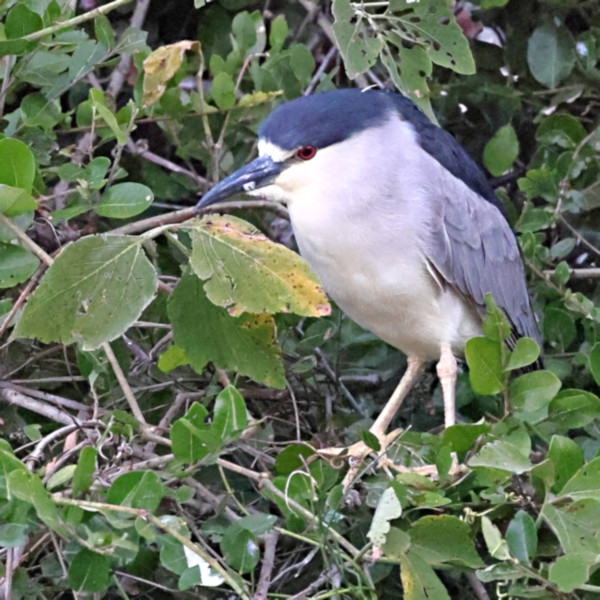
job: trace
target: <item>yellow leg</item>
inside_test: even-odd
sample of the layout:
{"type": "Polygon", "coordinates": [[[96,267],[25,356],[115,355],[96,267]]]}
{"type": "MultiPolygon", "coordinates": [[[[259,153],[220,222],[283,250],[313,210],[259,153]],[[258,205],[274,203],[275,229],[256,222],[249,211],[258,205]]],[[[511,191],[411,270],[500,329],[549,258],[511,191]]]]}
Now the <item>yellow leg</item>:
{"type": "MultiPolygon", "coordinates": [[[[407,358],[407,368],[397,387],[379,415],[369,430],[372,434],[376,436],[381,446],[380,452],[383,453],[388,445],[395,439],[400,432],[399,430],[386,434],[387,429],[415,381],[422,371],[425,361],[418,357],[412,356],[407,358]]],[[[356,476],[363,461],[373,450],[361,441],[347,448],[334,448],[318,450],[318,454],[327,457],[337,457],[343,455],[348,456],[350,467],[343,481],[344,489],[348,487],[356,476]]]]}

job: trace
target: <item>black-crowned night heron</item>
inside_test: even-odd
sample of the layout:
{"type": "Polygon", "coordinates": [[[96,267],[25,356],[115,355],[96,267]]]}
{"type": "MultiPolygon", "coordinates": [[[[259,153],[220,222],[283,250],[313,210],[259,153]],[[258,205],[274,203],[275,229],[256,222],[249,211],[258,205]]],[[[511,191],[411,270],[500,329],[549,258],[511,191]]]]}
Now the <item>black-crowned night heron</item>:
{"type": "MultiPolygon", "coordinates": [[[[522,335],[541,340],[526,287],[523,265],[514,235],[497,205],[495,195],[482,172],[452,135],[435,125],[408,99],[396,93],[352,89],[331,91],[286,102],[271,113],[259,128],[258,157],[222,181],[202,198],[197,207],[204,207],[241,192],[286,203],[300,252],[320,279],[325,290],[347,315],[408,356],[408,367],[396,390],[370,429],[384,447],[389,440],[385,431],[426,361],[435,359],[443,394],[446,427],[455,424],[456,354],[461,354],[468,339],[480,335],[486,294],[490,293],[513,327],[512,342],[522,335]]],[[[360,443],[350,449],[360,461],[370,450],[360,443]]]]}

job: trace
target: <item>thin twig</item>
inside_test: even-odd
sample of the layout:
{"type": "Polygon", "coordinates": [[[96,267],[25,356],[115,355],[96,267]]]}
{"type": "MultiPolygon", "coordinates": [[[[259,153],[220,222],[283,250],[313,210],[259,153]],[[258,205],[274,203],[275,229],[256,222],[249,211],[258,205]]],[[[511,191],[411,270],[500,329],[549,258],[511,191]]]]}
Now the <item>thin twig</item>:
{"type": "Polygon", "coordinates": [[[13,319],[20,308],[27,298],[29,294],[47,267],[43,263],[29,280],[14,303],[13,306],[7,315],[2,318],[4,319],[0,327],[0,339],[9,327],[13,319]]]}
{"type": "Polygon", "coordinates": [[[44,403],[27,396],[13,389],[5,388],[0,388],[0,399],[11,405],[15,405],[45,417],[51,420],[64,425],[81,425],[80,421],[69,413],[62,409],[57,408],[44,403]]]}
{"type": "MultiPolygon", "coordinates": [[[[113,98],[117,97],[129,72],[131,65],[131,53],[122,55],[118,64],[112,73],[106,90],[113,98]]],[[[151,0],[137,0],[136,6],[130,20],[130,26],[140,29],[143,23],[151,0]]]]}
{"type": "Polygon", "coordinates": [[[292,596],[287,599],[289,600],[302,600],[308,598],[316,590],[323,584],[339,575],[339,568],[336,566],[334,566],[328,570],[315,580],[307,587],[303,590],[292,596]]]}
{"type": "MultiPolygon", "coordinates": [[[[17,385],[14,381],[10,382],[7,381],[3,382],[0,381],[0,388],[5,388],[12,389],[26,396],[30,396],[50,403],[58,407],[64,407],[78,411],[89,411],[90,407],[87,405],[69,398],[65,398],[57,395],[23,386],[17,385]]],[[[102,415],[107,411],[102,411],[102,415]]]]}
{"type": "Polygon", "coordinates": [[[109,343],[102,343],[102,348],[106,354],[115,375],[128,403],[133,415],[136,419],[144,428],[147,427],[147,423],[128,382],[109,343]]]}
{"type": "Polygon", "coordinates": [[[48,27],[29,34],[20,39],[28,41],[34,41],[51,34],[56,33],[66,28],[73,27],[82,23],[100,16],[105,15],[115,9],[134,1],[132,0],[112,0],[114,1],[104,5],[70,19],[60,22],[48,27]]]}
{"type": "Polygon", "coordinates": [[[272,531],[264,536],[264,552],[259,580],[256,587],[256,591],[252,600],[266,600],[270,585],[275,562],[275,554],[278,538],[278,532],[272,531]]]}
{"type": "Polygon", "coordinates": [[[49,255],[29,237],[26,233],[3,214],[0,213],[0,223],[9,229],[43,262],[48,266],[50,266],[54,263],[53,258],[49,255]]]}
{"type": "Polygon", "coordinates": [[[119,227],[106,233],[110,235],[128,235],[143,232],[161,226],[180,223],[200,215],[234,210],[251,209],[257,208],[270,210],[283,217],[288,218],[287,210],[281,204],[265,200],[255,200],[251,201],[234,201],[224,202],[201,209],[196,213],[195,208],[191,207],[181,210],[144,219],[119,227]]]}
{"type": "Polygon", "coordinates": [[[180,174],[190,178],[199,186],[204,186],[207,184],[207,180],[194,172],[185,168],[146,149],[141,150],[133,143],[131,142],[126,145],[129,152],[137,156],[139,156],[172,172],[180,174]]]}
{"type": "Polygon", "coordinates": [[[491,600],[482,582],[476,576],[475,572],[471,571],[467,573],[467,578],[475,594],[479,600],[491,600]]]}
{"type": "MultiPolygon", "coordinates": [[[[570,278],[575,280],[586,279],[593,279],[600,278],[600,268],[570,268],[569,271],[570,278]]],[[[556,272],[552,269],[547,269],[543,271],[544,275],[553,276],[556,272]]]]}

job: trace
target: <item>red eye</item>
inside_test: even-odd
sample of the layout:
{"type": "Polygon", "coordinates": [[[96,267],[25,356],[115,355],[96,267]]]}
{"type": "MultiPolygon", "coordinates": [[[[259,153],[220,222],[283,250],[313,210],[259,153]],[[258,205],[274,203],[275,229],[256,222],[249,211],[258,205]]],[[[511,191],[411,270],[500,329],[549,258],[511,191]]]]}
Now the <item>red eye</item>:
{"type": "Polygon", "coordinates": [[[303,147],[298,150],[296,156],[303,160],[310,160],[316,155],[317,149],[313,146],[308,145],[303,147]]]}

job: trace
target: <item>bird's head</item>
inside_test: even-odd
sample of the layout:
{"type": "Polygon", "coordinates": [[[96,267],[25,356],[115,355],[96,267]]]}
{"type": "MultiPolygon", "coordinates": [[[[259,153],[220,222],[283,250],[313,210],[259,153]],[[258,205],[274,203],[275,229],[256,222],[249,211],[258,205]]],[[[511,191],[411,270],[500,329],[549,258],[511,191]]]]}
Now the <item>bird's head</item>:
{"type": "Polygon", "coordinates": [[[376,130],[387,122],[395,109],[388,93],[373,90],[363,92],[357,88],[327,92],[299,98],[283,104],[276,108],[259,127],[258,157],[223,180],[207,193],[198,203],[197,208],[202,208],[226,199],[235,194],[242,193],[290,203],[309,187],[325,182],[345,179],[355,166],[368,162],[369,145],[357,140],[360,134],[376,130]]]}

